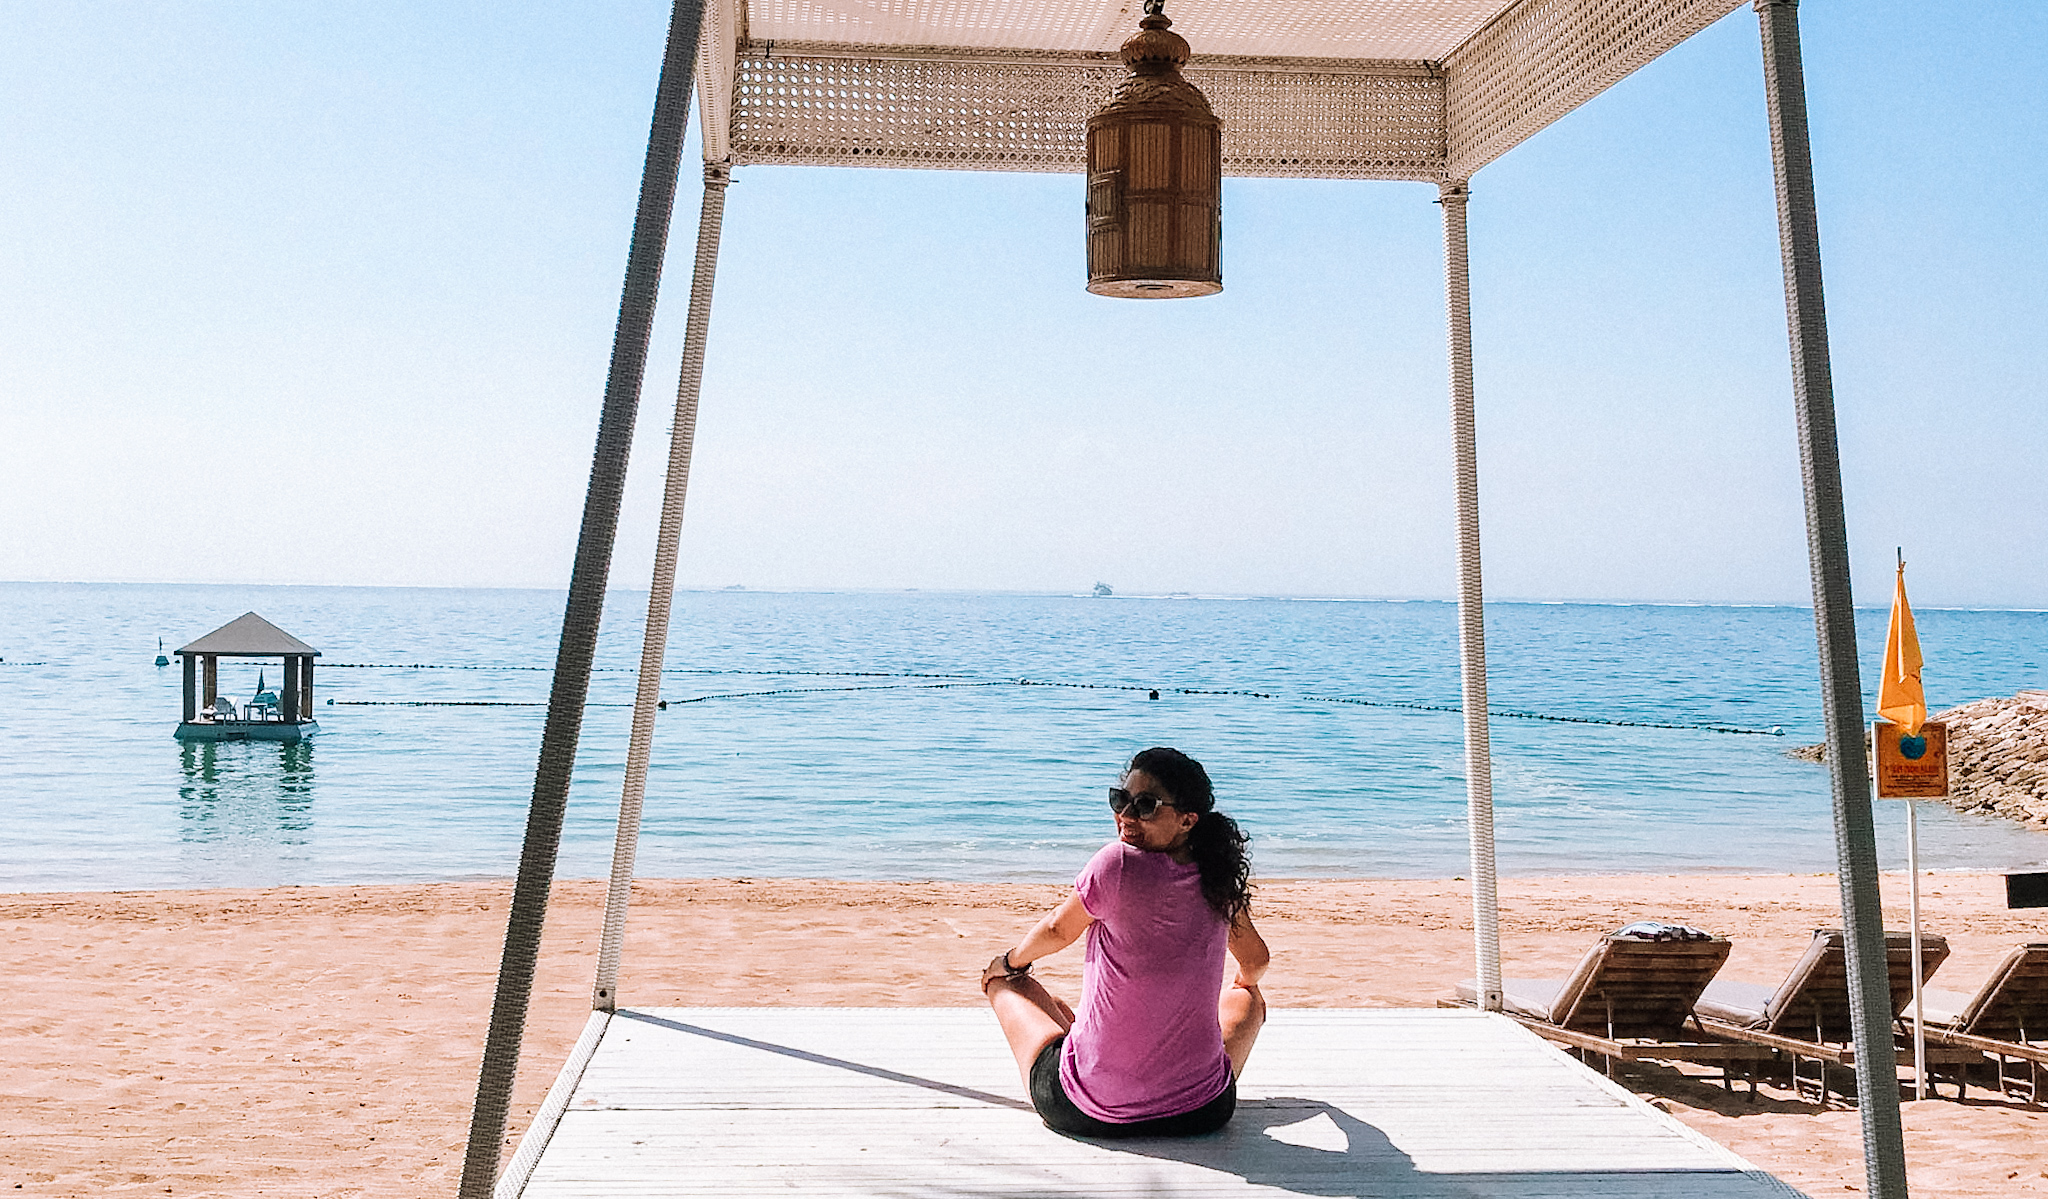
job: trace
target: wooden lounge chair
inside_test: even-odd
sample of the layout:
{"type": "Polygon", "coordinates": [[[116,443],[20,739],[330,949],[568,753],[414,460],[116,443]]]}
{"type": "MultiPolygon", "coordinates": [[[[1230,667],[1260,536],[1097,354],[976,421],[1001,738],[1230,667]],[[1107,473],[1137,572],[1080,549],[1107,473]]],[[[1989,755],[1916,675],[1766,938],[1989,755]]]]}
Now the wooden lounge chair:
{"type": "MultiPolygon", "coordinates": [[[[1826,1071],[1828,1065],[1855,1066],[1844,933],[1834,929],[1819,929],[1781,983],[1775,987],[1730,980],[1715,980],[1705,988],[1694,1008],[1699,1027],[1709,1035],[1776,1049],[1789,1061],[1794,1092],[1804,1095],[1808,1085],[1800,1067],[1803,1062],[1815,1063],[1817,1099],[1825,1105],[1830,1095],[1826,1071]]],[[[1895,1021],[1910,999],[1913,984],[1910,935],[1904,932],[1885,933],[1891,1015],[1895,1021]]],[[[1922,934],[1923,983],[1949,954],[1946,940],[1939,935],[1922,934]]],[[[1936,1054],[1951,1063],[1974,1055],[1936,1054]]]]}
{"type": "MultiPolygon", "coordinates": [[[[1997,1063],[2000,1091],[2008,1096],[2037,1102],[2042,1094],[2043,1067],[2048,1065],[2048,943],[2031,943],[2014,947],[1975,994],[1925,988],[1922,995],[1925,1035],[1930,1042],[1973,1050],[1989,1056],[1997,1063]]],[[[1904,1017],[1911,1027],[1910,1003],[1904,1017]]],[[[1959,1087],[1965,1082],[1958,1071],[1959,1087]]]]}
{"type": "MultiPolygon", "coordinates": [[[[1503,979],[1503,1012],[1550,1041],[1605,1059],[1611,1072],[1612,1063],[1643,1060],[1682,1061],[1722,1065],[1721,1081],[1732,1088],[1727,1067],[1730,1062],[1768,1060],[1775,1056],[1770,1048],[1705,1037],[1687,1027],[1695,1001],[1729,956],[1730,942],[1718,937],[1702,940],[1644,940],[1612,935],[1602,938],[1564,979],[1503,979]]],[[[1477,1006],[1476,986],[1468,981],[1457,986],[1457,998],[1439,1006],[1477,1006]]]]}

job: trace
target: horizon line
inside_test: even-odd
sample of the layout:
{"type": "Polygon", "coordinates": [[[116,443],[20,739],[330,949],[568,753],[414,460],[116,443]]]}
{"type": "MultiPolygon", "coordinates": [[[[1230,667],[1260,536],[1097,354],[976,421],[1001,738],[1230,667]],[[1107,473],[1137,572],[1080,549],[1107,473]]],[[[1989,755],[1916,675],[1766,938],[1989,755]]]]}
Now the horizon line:
{"type": "MultiPolygon", "coordinates": [[[[922,587],[900,586],[755,586],[736,584],[676,584],[675,591],[693,594],[748,593],[770,595],[923,595],[1136,600],[1319,602],[1323,603],[1456,604],[1455,595],[1352,594],[1319,592],[1135,591],[1096,595],[1090,591],[1055,588],[922,587]]],[[[537,592],[562,595],[568,587],[488,584],[348,583],[291,583],[133,579],[0,579],[0,587],[107,587],[260,588],[537,592]]],[[[1739,608],[1812,610],[1813,604],[1781,601],[1500,596],[1485,598],[1485,605],[1739,608]]],[[[1914,603],[1915,612],[1954,611],[2048,613],[2048,605],[1965,603],[1914,603]]],[[[650,589],[644,587],[607,587],[606,595],[647,595],[650,589]]],[[[1856,611],[1887,611],[1889,599],[1882,603],[1856,604],[1856,611]]]]}

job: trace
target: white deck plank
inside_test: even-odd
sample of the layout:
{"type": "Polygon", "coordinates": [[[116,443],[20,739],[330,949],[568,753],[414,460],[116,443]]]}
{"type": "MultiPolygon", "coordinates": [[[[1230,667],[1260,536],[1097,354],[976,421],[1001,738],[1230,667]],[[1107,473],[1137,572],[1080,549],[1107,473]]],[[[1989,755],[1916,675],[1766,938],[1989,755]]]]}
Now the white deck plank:
{"type": "Polygon", "coordinates": [[[756,1009],[623,1010],[614,1020],[524,1193],[531,1199],[576,1199],[583,1196],[1183,1196],[1368,1195],[1413,1199],[1491,1196],[1738,1199],[1798,1194],[1500,1017],[1458,1011],[1332,1010],[1274,1012],[1241,1083],[1239,1114],[1221,1134],[1183,1140],[1089,1142],[1053,1134],[1037,1121],[992,1016],[984,1009],[756,1009]]]}

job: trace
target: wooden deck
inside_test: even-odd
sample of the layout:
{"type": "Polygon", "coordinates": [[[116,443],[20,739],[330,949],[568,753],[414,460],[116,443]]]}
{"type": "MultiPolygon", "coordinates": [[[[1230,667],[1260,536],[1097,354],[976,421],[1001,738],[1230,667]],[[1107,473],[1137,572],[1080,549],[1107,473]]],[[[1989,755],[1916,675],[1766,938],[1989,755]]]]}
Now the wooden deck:
{"type": "MultiPolygon", "coordinates": [[[[1470,1012],[1419,1010],[1299,1010],[1274,1013],[1241,1084],[1239,1113],[1222,1134],[1187,1140],[1088,1142],[1051,1133],[1034,1116],[991,1015],[983,1009],[753,1009],[633,1009],[594,1023],[586,1043],[602,1033],[578,1082],[573,1060],[553,1098],[567,1103],[539,1158],[522,1193],[531,1199],[601,1196],[1004,1196],[1377,1196],[1386,1199],[1477,1199],[1482,1196],[1728,1199],[1799,1193],[1650,1107],[1505,1018],[1470,1012]]],[[[500,1199],[519,1194],[517,1162],[499,1189],[500,1199]]]]}

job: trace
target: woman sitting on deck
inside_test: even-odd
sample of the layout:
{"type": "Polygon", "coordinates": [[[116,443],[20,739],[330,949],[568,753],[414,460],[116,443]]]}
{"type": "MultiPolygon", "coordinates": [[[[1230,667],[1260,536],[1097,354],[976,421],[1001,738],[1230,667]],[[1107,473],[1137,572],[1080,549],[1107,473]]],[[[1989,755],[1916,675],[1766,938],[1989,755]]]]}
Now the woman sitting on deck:
{"type": "Polygon", "coordinates": [[[1176,749],[1152,747],[1136,755],[1110,798],[1118,837],[1093,856],[1077,879],[1075,892],[985,970],[982,983],[1042,1119],[1057,1132],[1095,1137],[1200,1135],[1220,1129],[1235,1111],[1236,1083],[1266,1016],[1258,986],[1270,956],[1250,917],[1247,839],[1232,819],[1214,810],[1213,788],[1203,766],[1176,749]],[[1072,944],[1086,932],[1082,1002],[1078,1016],[1028,974],[1031,963],[1072,944]],[[1236,980],[1218,997],[1226,949],[1237,964],[1236,980]]]}

